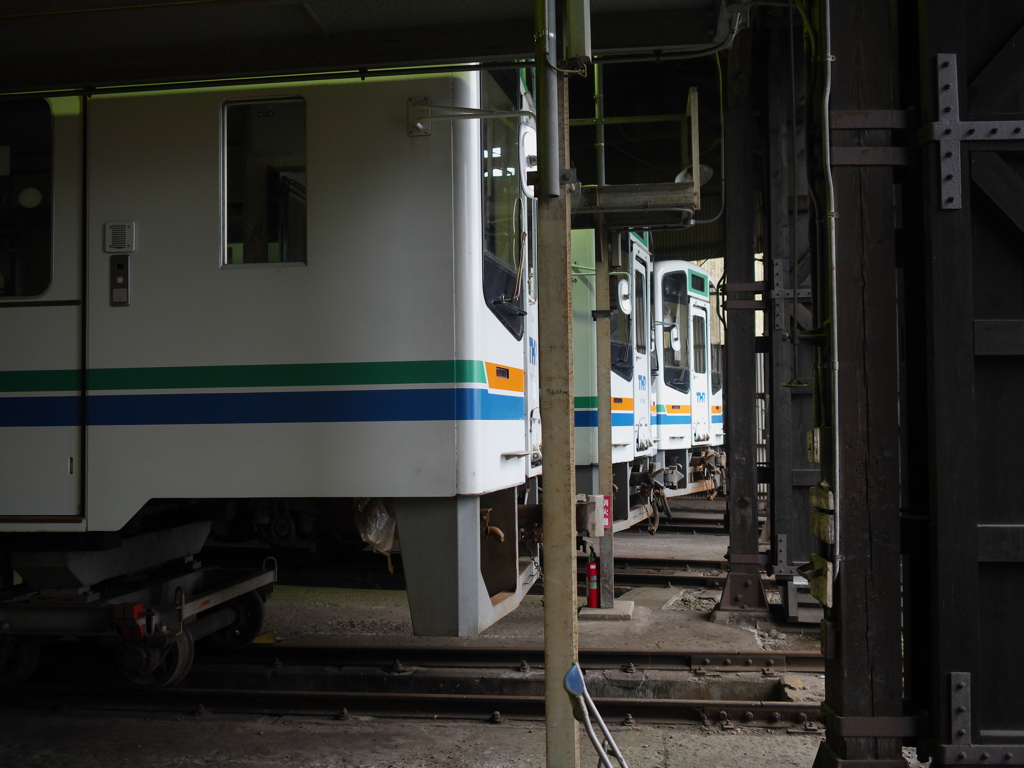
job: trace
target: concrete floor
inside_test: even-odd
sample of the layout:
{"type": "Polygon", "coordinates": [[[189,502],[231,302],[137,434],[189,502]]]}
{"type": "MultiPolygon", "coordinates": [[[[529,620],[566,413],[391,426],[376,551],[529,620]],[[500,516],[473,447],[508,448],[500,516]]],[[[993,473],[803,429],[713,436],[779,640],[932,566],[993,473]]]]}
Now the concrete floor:
{"type": "MultiPolygon", "coordinates": [[[[83,713],[58,709],[52,713],[6,711],[0,734],[0,766],[7,768],[108,768],[125,765],[134,768],[275,768],[282,766],[309,768],[403,768],[407,766],[469,768],[539,767],[545,764],[544,722],[507,720],[498,726],[481,722],[355,718],[344,721],[296,717],[243,717],[207,713],[199,716],[149,715],[131,712],[83,713]]],[[[404,591],[279,588],[267,604],[266,630],[282,644],[375,644],[520,645],[543,647],[543,598],[530,596],[520,608],[475,638],[416,638],[412,633],[404,591]]],[[[622,596],[635,604],[631,621],[580,620],[579,643],[582,648],[626,647],[689,650],[816,649],[818,640],[815,626],[779,626],[767,619],[710,621],[710,610],[719,595],[714,590],[643,588],[622,596]]],[[[717,725],[649,726],[609,725],[631,768],[811,768],[821,733],[801,734],[740,727],[728,731],[717,725]]],[[[617,554],[631,556],[629,549],[663,558],[676,554],[720,560],[728,543],[725,537],[625,536],[617,538],[617,554]]],[[[817,675],[803,675],[788,682],[794,700],[821,701],[824,681],[817,675]]],[[[581,729],[581,765],[596,765],[596,757],[581,729]]]]}

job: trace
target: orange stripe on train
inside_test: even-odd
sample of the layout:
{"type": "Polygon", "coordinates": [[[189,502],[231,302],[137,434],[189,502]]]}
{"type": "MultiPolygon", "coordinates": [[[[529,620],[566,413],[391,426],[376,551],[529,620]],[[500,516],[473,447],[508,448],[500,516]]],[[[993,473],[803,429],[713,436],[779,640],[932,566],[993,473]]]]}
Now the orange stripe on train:
{"type": "Polygon", "coordinates": [[[524,378],[524,370],[508,366],[501,366],[494,363],[485,362],[488,384],[488,388],[521,393],[525,393],[524,378]]]}

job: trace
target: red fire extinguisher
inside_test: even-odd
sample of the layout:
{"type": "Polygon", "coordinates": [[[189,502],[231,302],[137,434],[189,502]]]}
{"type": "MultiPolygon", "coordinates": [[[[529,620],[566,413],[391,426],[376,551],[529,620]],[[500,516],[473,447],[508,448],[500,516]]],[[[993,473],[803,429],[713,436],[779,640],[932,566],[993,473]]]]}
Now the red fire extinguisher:
{"type": "Polygon", "coordinates": [[[587,606],[590,608],[598,608],[600,603],[600,595],[598,583],[598,566],[593,548],[591,546],[587,563],[587,577],[588,595],[587,606]]]}

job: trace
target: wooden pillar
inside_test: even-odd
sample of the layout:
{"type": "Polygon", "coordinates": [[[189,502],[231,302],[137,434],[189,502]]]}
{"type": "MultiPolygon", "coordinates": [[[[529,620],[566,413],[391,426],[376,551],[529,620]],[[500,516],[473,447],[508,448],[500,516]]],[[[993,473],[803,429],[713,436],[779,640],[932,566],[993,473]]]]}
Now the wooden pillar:
{"type": "MultiPolygon", "coordinates": [[[[835,431],[835,453],[823,461],[823,473],[835,491],[835,509],[831,517],[834,544],[822,543],[819,552],[831,563],[833,602],[825,618],[827,737],[818,754],[815,766],[842,766],[845,760],[895,768],[905,766],[890,718],[902,717],[901,613],[898,368],[893,167],[887,165],[844,164],[839,146],[892,146],[889,130],[834,130],[823,139],[831,145],[834,205],[822,227],[835,226],[834,277],[830,322],[834,329],[832,354],[833,386],[828,427],[835,431]],[[856,730],[845,726],[853,718],[865,718],[856,730]]],[[[826,4],[821,26],[831,29],[831,99],[825,108],[832,112],[894,109],[890,0],[861,0],[826,4]]]]}

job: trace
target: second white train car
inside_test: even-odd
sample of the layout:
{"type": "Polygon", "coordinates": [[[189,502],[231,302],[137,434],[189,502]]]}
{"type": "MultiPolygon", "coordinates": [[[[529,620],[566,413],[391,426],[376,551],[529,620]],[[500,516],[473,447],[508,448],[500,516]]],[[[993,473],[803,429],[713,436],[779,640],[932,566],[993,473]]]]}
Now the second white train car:
{"type": "Polygon", "coordinates": [[[579,494],[598,494],[598,413],[597,376],[611,376],[610,401],[613,483],[618,490],[613,496],[612,529],[621,530],[649,517],[654,512],[653,486],[648,480],[656,450],[652,417],[655,413],[653,391],[653,347],[650,298],[651,256],[644,235],[624,232],[611,234],[609,278],[611,373],[597,370],[596,277],[597,234],[591,228],[572,231],[573,278],[576,483],[579,494]]]}

